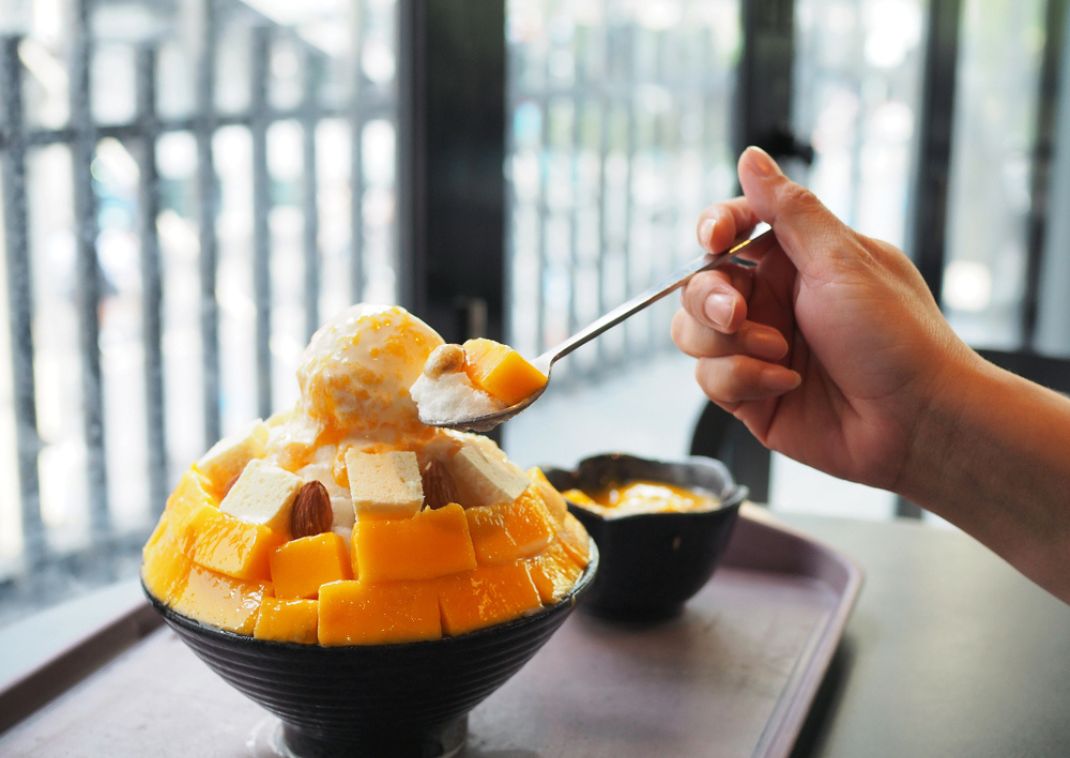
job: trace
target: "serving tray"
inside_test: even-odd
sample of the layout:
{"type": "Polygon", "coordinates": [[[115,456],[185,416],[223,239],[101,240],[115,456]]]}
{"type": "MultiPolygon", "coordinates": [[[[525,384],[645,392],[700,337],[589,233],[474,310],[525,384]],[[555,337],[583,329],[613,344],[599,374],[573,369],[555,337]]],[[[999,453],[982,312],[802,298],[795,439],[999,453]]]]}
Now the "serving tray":
{"type": "MultiPolygon", "coordinates": [[[[789,754],[844,629],[861,584],[861,572],[849,558],[775,522],[764,510],[746,504],[720,570],[678,618],[654,624],[620,624],[576,613],[524,669],[470,714],[468,745],[461,755],[478,756],[785,756],[789,754]]],[[[171,632],[161,628],[146,604],[139,604],[1,693],[0,755],[73,755],[246,756],[263,749],[257,743],[270,728],[268,715],[212,674],[171,632]]]]}

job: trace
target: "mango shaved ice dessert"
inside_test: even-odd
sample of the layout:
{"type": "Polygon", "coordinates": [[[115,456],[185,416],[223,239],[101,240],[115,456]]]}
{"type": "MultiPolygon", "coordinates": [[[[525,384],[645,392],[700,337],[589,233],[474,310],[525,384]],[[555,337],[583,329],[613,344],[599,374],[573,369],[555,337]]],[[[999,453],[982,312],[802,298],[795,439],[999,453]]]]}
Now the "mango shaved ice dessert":
{"type": "MultiPolygon", "coordinates": [[[[562,601],[588,565],[588,535],[538,468],[523,472],[489,438],[424,425],[413,397],[431,355],[448,347],[436,332],[400,307],[358,304],[324,325],[311,339],[297,372],[300,398],[294,408],[253,424],[217,443],[183,474],[143,551],[142,580],[148,592],[161,603],[186,616],[230,632],[276,642],[328,645],[363,645],[411,642],[462,634],[515,619],[562,601]]],[[[492,342],[472,340],[463,347],[466,384],[498,403],[538,380],[492,342]]]]}

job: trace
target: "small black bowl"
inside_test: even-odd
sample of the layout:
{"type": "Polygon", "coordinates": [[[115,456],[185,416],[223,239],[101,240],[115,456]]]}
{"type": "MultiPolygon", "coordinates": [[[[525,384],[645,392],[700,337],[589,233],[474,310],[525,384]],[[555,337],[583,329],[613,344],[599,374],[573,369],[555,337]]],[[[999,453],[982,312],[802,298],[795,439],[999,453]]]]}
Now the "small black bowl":
{"type": "Polygon", "coordinates": [[[589,564],[570,593],[554,606],[518,619],[462,635],[430,641],[368,646],[327,647],[266,641],[225,631],[175,612],[145,591],[156,610],[193,652],[228,683],[283,720],[283,735],[289,750],[301,757],[355,755],[422,757],[452,754],[465,741],[467,713],[520,669],[565,621],[579,597],[590,585],[599,563],[597,548],[592,544],[589,564]]]}
{"type": "Polygon", "coordinates": [[[709,581],[728,543],[738,517],[739,505],[747,498],[748,488],[736,484],[726,467],[718,460],[695,456],[676,462],[651,460],[613,452],[583,459],[574,471],[550,468],[543,469],[550,482],[561,491],[574,488],[590,493],[613,483],[642,479],[707,490],[720,498],[720,505],[714,509],[689,512],[648,513],[609,518],[569,501],[569,509],[582,523],[599,547],[601,567],[581,607],[600,616],[630,620],[654,620],[679,614],[685,603],[709,581]]]}

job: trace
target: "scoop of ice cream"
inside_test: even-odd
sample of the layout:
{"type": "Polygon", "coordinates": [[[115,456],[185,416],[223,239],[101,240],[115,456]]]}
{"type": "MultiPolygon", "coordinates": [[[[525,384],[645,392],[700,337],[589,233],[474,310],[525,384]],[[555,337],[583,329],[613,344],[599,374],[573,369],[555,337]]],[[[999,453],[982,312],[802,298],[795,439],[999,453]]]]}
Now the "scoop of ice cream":
{"type": "Polygon", "coordinates": [[[359,304],[349,308],[322,326],[314,335],[304,353],[298,373],[303,410],[336,436],[362,435],[368,437],[405,433],[419,424],[416,406],[409,394],[409,388],[418,377],[431,351],[443,343],[442,338],[426,324],[400,307],[359,304]]]}

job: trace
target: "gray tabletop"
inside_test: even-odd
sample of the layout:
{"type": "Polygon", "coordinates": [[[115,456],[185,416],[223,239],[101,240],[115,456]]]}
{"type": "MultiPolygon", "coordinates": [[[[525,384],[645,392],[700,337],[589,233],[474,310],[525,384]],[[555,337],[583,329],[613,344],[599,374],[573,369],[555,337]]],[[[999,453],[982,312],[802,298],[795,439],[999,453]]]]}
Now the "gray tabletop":
{"type": "MultiPolygon", "coordinates": [[[[952,531],[910,522],[882,523],[794,516],[785,521],[853,557],[866,571],[865,585],[844,639],[795,751],[798,756],[967,756],[1070,755],[1070,608],[1037,588],[968,537],[952,531]]],[[[70,644],[56,630],[71,634],[100,620],[110,603],[118,609],[137,601],[136,584],[116,588],[0,630],[0,650],[21,652],[5,659],[6,678],[32,666],[34,657],[46,655],[48,644],[70,644]]]]}
{"type": "Polygon", "coordinates": [[[852,556],[866,570],[865,584],[844,639],[795,751],[797,756],[1070,756],[1070,607],[1030,583],[999,558],[962,533],[911,522],[873,523],[812,517],[789,517],[784,520],[852,556]]]}

